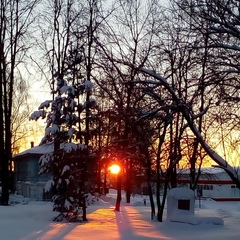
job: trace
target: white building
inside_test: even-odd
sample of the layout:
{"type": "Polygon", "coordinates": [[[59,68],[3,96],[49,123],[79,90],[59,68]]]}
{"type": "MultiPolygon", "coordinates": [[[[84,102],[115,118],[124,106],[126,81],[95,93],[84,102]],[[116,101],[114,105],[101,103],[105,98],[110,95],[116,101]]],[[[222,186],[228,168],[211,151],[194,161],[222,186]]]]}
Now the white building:
{"type": "MultiPolygon", "coordinates": [[[[201,174],[197,183],[197,186],[195,192],[195,196],[198,196],[198,194],[201,194],[203,198],[212,198],[213,200],[220,201],[240,201],[240,191],[237,187],[236,185],[229,176],[223,169],[217,168],[207,168],[201,170],[201,174]]],[[[189,181],[190,180],[186,179],[187,174],[184,172],[185,173],[180,173],[180,176],[177,181],[180,186],[185,185],[189,186],[189,181]]],[[[240,176],[239,174],[239,178],[240,180],[240,176]]],[[[189,177],[189,172],[188,175],[189,177]]]]}

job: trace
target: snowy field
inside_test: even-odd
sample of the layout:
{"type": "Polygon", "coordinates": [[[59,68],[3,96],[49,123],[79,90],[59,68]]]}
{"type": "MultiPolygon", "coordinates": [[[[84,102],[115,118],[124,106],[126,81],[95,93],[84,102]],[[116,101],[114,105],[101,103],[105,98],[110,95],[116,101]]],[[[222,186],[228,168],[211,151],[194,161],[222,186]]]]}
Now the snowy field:
{"type": "Polygon", "coordinates": [[[172,222],[166,221],[166,210],[164,216],[164,222],[160,223],[155,220],[150,220],[150,211],[149,200],[146,207],[143,203],[144,197],[138,196],[132,197],[130,205],[125,204],[123,199],[121,207],[121,212],[114,212],[115,197],[115,193],[113,192],[105,197],[88,206],[87,211],[88,223],[57,223],[52,221],[53,217],[58,214],[52,211],[52,203],[48,202],[44,202],[28,201],[16,196],[11,196],[12,199],[17,200],[14,204],[6,207],[0,206],[0,240],[72,240],[87,239],[108,240],[121,239],[125,240],[146,239],[189,240],[196,240],[200,239],[209,240],[213,239],[222,240],[240,240],[240,230],[239,226],[240,220],[240,202],[216,202],[209,200],[201,200],[201,208],[199,208],[199,201],[195,202],[195,215],[201,217],[217,217],[223,219],[225,225],[216,225],[212,223],[202,223],[195,225],[184,223],[172,222]]]}

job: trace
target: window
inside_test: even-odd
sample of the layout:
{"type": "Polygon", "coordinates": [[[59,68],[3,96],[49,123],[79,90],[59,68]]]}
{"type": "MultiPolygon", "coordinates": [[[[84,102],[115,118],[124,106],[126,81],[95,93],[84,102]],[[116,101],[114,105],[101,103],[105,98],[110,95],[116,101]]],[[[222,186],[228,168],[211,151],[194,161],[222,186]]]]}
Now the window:
{"type": "Polygon", "coordinates": [[[179,199],[178,202],[178,209],[185,210],[190,210],[190,200],[183,200],[179,199]]]}
{"type": "Polygon", "coordinates": [[[240,196],[240,191],[236,185],[231,185],[231,195],[235,197],[240,196]]]}
{"type": "Polygon", "coordinates": [[[196,189],[199,190],[213,190],[213,185],[209,185],[205,184],[206,185],[197,185],[196,189]]]}

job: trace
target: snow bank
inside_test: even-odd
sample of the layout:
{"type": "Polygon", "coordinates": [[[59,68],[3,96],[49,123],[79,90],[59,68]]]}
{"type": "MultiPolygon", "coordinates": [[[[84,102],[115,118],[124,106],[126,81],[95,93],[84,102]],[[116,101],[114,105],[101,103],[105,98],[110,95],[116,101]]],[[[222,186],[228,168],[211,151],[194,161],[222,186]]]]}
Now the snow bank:
{"type": "Polygon", "coordinates": [[[223,225],[224,225],[224,222],[222,218],[216,217],[204,217],[196,216],[191,214],[187,214],[184,212],[177,214],[170,216],[172,217],[167,218],[168,221],[175,222],[185,223],[193,225],[206,224],[223,225]]]}

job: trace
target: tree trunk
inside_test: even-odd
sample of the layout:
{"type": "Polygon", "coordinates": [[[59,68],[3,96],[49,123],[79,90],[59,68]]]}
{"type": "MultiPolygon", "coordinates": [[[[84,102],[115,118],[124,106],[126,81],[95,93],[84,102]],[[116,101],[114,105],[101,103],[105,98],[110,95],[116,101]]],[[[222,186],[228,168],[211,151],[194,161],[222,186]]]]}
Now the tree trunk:
{"type": "Polygon", "coordinates": [[[157,174],[157,181],[156,188],[157,186],[156,193],[157,209],[158,209],[157,213],[157,217],[158,221],[160,221],[161,223],[162,219],[160,215],[160,209],[162,205],[161,206],[160,193],[160,189],[161,185],[160,180],[160,159],[157,159],[157,167],[156,165],[157,170],[156,168],[157,174]]]}
{"type": "Polygon", "coordinates": [[[163,197],[161,206],[158,210],[158,213],[157,218],[159,222],[162,222],[163,220],[163,213],[166,200],[168,187],[168,180],[166,180],[164,186],[163,197]]]}
{"type": "Polygon", "coordinates": [[[121,172],[118,173],[117,182],[117,196],[115,209],[116,211],[120,211],[121,197],[121,172]]]}
{"type": "Polygon", "coordinates": [[[6,153],[5,151],[2,155],[2,161],[1,168],[2,166],[1,172],[2,188],[1,204],[5,206],[7,206],[9,201],[9,182],[8,165],[8,158],[6,153]]]}
{"type": "Polygon", "coordinates": [[[150,203],[151,209],[151,217],[152,221],[155,216],[155,207],[153,197],[153,195],[151,183],[152,182],[148,181],[148,190],[150,203]]]}
{"type": "Polygon", "coordinates": [[[132,182],[132,161],[133,160],[129,159],[127,168],[126,177],[126,202],[129,203],[130,203],[131,192],[132,182]]]}
{"type": "Polygon", "coordinates": [[[151,210],[151,217],[152,221],[155,215],[155,207],[153,197],[153,195],[151,183],[151,163],[149,155],[147,158],[147,178],[148,190],[150,202],[151,210]]]}
{"type": "Polygon", "coordinates": [[[107,191],[107,168],[105,163],[104,168],[104,173],[103,188],[103,194],[106,195],[107,191]]]}

